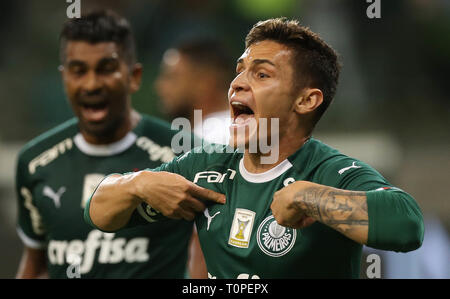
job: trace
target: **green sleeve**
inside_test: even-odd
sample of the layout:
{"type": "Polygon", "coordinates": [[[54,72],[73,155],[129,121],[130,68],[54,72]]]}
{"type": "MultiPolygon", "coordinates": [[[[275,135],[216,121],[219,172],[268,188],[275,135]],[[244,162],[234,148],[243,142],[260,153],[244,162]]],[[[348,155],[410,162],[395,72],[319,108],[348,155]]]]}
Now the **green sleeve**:
{"type": "Polygon", "coordinates": [[[408,194],[398,189],[394,189],[371,191],[366,192],[369,218],[369,233],[367,246],[379,249],[405,252],[414,250],[420,247],[423,241],[424,235],[424,229],[423,216],[415,200],[408,194]]]}
{"type": "Polygon", "coordinates": [[[85,205],[84,211],[83,214],[85,222],[95,229],[105,232],[108,232],[101,229],[94,224],[90,216],[90,206],[91,200],[93,196],[97,190],[98,186],[107,178],[112,175],[117,175],[117,173],[113,173],[103,178],[102,180],[97,186],[87,201],[85,205]]]}
{"type": "MultiPolygon", "coordinates": [[[[168,219],[159,212],[154,209],[149,205],[145,203],[141,203],[132,214],[128,223],[123,229],[134,227],[140,225],[146,224],[157,221],[164,221],[168,219]]],[[[164,171],[179,174],[188,177],[191,169],[192,165],[195,164],[194,159],[194,155],[189,152],[179,157],[174,158],[171,162],[165,163],[156,168],[152,169],[145,169],[149,171],[156,172],[164,171]]],[[[95,193],[98,187],[98,185],[87,202],[84,211],[84,219],[86,223],[95,228],[101,230],[94,225],[91,219],[90,214],[90,205],[92,197],[95,193]]]]}
{"type": "Polygon", "coordinates": [[[341,176],[341,183],[345,186],[343,189],[359,191],[366,191],[369,222],[369,233],[367,246],[379,249],[405,252],[414,250],[420,247],[422,243],[424,234],[424,227],[422,214],[419,207],[413,197],[404,191],[393,186],[379,173],[367,164],[358,161],[356,164],[362,166],[349,172],[345,175],[341,176]]]}
{"type": "MultiPolygon", "coordinates": [[[[188,179],[192,176],[192,170],[196,162],[197,152],[201,150],[198,149],[197,150],[193,150],[173,159],[171,162],[163,164],[155,169],[149,169],[149,171],[158,172],[164,171],[173,173],[178,174],[188,179]]],[[[141,203],[135,210],[130,218],[130,220],[125,228],[135,227],[134,226],[146,224],[158,221],[158,222],[165,221],[169,219],[161,214],[160,212],[153,208],[147,203],[141,203]]]]}
{"type": "Polygon", "coordinates": [[[36,249],[41,249],[46,247],[46,236],[47,232],[42,220],[41,214],[36,204],[36,200],[34,192],[33,181],[27,167],[27,161],[23,159],[21,152],[17,161],[15,185],[17,197],[17,233],[24,244],[28,247],[36,249]]]}
{"type": "Polygon", "coordinates": [[[393,186],[378,172],[370,166],[365,163],[351,158],[346,157],[334,160],[326,169],[325,176],[329,185],[345,190],[360,191],[365,191],[367,198],[369,225],[369,233],[367,246],[379,249],[405,252],[417,249],[421,246],[424,235],[424,230],[423,217],[420,209],[414,198],[407,193],[393,186]],[[347,171],[339,173],[342,169],[351,165],[355,165],[354,169],[349,167],[347,171]]]}

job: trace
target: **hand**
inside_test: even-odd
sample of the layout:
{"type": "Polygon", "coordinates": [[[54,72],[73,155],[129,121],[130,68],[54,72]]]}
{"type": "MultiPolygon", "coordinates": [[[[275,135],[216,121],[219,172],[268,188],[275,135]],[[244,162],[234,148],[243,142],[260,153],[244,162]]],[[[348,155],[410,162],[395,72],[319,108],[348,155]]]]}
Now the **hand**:
{"type": "Polygon", "coordinates": [[[311,225],[316,221],[314,218],[307,216],[301,207],[296,199],[297,194],[303,190],[309,188],[313,183],[308,182],[304,181],[297,181],[287,186],[276,192],[275,192],[271,206],[272,213],[278,224],[287,227],[295,228],[297,229],[304,228],[311,225]]]}
{"type": "Polygon", "coordinates": [[[224,195],[208,189],[203,188],[177,174],[166,172],[160,172],[140,171],[137,182],[136,193],[141,200],[145,202],[168,218],[177,219],[184,219],[190,221],[194,219],[196,213],[201,212],[206,208],[205,204],[199,200],[207,200],[222,204],[226,203],[224,195]]]}

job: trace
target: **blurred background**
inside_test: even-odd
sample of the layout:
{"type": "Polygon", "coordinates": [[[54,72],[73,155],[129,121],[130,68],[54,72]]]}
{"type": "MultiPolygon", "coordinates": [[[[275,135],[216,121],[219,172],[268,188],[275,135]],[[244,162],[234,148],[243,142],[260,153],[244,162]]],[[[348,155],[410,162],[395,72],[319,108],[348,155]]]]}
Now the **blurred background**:
{"type": "MultiPolygon", "coordinates": [[[[255,22],[266,18],[284,16],[297,19],[317,33],[340,53],[343,68],[337,94],[334,101],[317,127],[315,136],[346,154],[365,161],[375,167],[393,184],[413,195],[424,212],[426,227],[424,245],[418,250],[407,254],[365,250],[365,255],[375,252],[381,256],[382,278],[450,278],[450,200],[447,195],[450,181],[450,108],[448,75],[450,71],[450,0],[381,0],[381,17],[370,19],[366,13],[369,4],[364,0],[326,1],[322,0],[140,0],[93,1],[81,0],[81,13],[100,8],[110,8],[129,19],[134,29],[137,43],[139,60],[145,66],[142,88],[132,99],[136,110],[168,119],[163,113],[153,84],[158,72],[164,51],[182,39],[196,36],[215,37],[226,43],[232,57],[237,58],[244,51],[244,37],[255,22]]],[[[58,36],[62,23],[67,19],[66,10],[70,4],[63,0],[38,1],[24,0],[19,1],[8,0],[0,2],[0,224],[0,278],[11,278],[15,276],[23,245],[15,233],[16,203],[14,187],[15,164],[18,151],[29,140],[72,116],[57,69],[59,53],[58,36]]],[[[361,277],[365,277],[366,260],[363,256],[361,277]]]]}

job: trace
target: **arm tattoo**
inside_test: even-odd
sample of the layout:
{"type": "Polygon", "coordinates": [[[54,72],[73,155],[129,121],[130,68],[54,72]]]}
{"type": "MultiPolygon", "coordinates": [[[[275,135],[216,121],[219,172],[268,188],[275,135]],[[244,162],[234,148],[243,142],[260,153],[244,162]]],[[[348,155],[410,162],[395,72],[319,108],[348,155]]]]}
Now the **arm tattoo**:
{"type": "Polygon", "coordinates": [[[296,193],[294,198],[295,204],[305,215],[313,218],[329,226],[346,235],[350,234],[355,230],[368,226],[368,216],[366,198],[365,192],[339,190],[331,187],[322,186],[320,187],[311,187],[296,193]]]}

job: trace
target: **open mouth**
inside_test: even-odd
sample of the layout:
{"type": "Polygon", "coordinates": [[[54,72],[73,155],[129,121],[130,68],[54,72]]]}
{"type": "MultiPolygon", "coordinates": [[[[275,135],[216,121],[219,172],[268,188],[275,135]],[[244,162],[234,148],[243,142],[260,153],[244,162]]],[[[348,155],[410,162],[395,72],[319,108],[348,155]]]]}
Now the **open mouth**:
{"type": "Polygon", "coordinates": [[[86,120],[90,122],[99,122],[103,121],[106,117],[108,113],[108,103],[105,101],[103,102],[91,104],[85,103],[80,104],[82,117],[86,120]]]}
{"type": "Polygon", "coordinates": [[[246,105],[240,102],[234,101],[230,103],[233,111],[233,123],[236,124],[242,124],[246,123],[249,119],[254,117],[254,113],[252,109],[246,105]]]}

